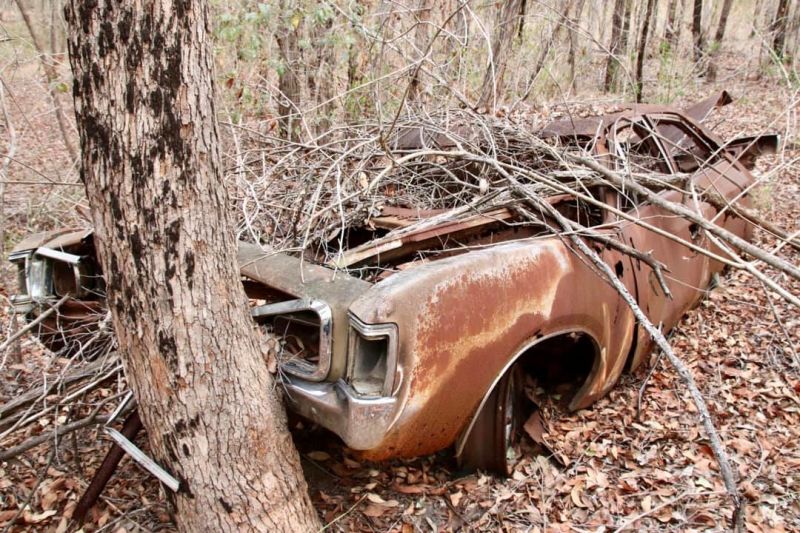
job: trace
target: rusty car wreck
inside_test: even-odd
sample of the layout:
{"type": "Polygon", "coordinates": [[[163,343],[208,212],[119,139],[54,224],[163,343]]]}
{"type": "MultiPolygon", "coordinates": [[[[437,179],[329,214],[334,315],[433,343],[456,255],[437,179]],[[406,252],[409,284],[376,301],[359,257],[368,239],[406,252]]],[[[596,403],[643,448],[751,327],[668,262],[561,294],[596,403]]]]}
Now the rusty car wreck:
{"type": "MultiPolygon", "coordinates": [[[[571,409],[585,408],[608,392],[624,371],[638,368],[652,348],[650,340],[619,293],[559,236],[519,223],[514,209],[499,207],[442,221],[441,213],[405,206],[386,206],[369,224],[382,232],[345,250],[332,261],[318,263],[300,255],[266,250],[243,241],[239,246],[239,265],[255,321],[283,338],[286,357],[280,364],[289,409],[337,434],[348,446],[375,460],[428,454],[451,447],[466,466],[504,473],[509,469],[507,452],[515,437],[524,374],[534,375],[540,383],[566,379],[577,384],[568,404],[571,409]],[[351,273],[358,268],[379,272],[370,278],[351,273]],[[417,261],[421,251],[438,251],[417,261]]],[[[632,105],[612,115],[554,122],[539,132],[540,138],[580,144],[611,168],[621,172],[632,164],[663,175],[688,173],[696,190],[712,189],[726,200],[747,207],[753,157],[775,148],[774,136],[724,143],[701,124],[708,112],[730,99],[723,93],[683,111],[663,106],[632,105]]],[[[691,222],[608,188],[597,194],[615,211],[579,205],[571,198],[554,196],[549,200],[560,212],[651,255],[668,269],[669,299],[645,263],[606,246],[596,249],[632,294],[652,322],[669,331],[702,296],[721,264],[645,227],[619,218],[614,212],[625,211],[672,235],[693,243],[704,238],[691,222]]],[[[33,320],[56,301],[65,300],[58,310],[38,323],[39,336],[52,348],[78,351],[104,311],[103,285],[90,230],[64,230],[29,236],[15,248],[10,259],[19,266],[19,293],[13,300],[16,311],[33,320]]],[[[745,221],[702,202],[703,215],[737,235],[748,238],[751,230],[745,221]]],[[[664,198],[688,205],[692,197],[675,190],[663,190],[664,198]]]]}

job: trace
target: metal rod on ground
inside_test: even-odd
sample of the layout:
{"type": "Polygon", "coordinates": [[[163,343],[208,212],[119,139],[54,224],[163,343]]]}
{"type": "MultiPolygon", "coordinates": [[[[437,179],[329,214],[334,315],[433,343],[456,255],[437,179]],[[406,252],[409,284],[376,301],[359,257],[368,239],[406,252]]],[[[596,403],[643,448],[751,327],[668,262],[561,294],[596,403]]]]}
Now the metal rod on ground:
{"type": "MultiPolygon", "coordinates": [[[[116,443],[114,443],[75,507],[73,518],[79,526],[83,523],[86,515],[96,502],[110,479],[115,472],[119,463],[126,452],[116,443]]],[[[132,441],[143,427],[137,411],[133,411],[126,419],[121,431],[122,435],[132,441]]]]}

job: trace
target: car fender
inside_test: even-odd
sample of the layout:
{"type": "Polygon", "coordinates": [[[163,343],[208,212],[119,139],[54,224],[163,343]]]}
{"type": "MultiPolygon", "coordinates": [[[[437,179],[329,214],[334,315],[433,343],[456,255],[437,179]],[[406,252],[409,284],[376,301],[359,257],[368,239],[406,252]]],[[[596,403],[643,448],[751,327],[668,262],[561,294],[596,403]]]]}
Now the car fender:
{"type": "Polygon", "coordinates": [[[396,419],[382,445],[366,454],[371,459],[432,453],[452,444],[470,421],[479,404],[508,363],[527,342],[570,329],[579,329],[591,335],[601,347],[601,358],[572,406],[578,408],[587,405],[607,392],[621,373],[632,342],[634,327],[633,316],[614,289],[600,278],[586,259],[572,252],[560,239],[550,237],[503,244],[420,265],[399,273],[374,286],[351,305],[351,312],[367,323],[394,323],[398,326],[399,350],[394,392],[399,408],[396,419]]]}

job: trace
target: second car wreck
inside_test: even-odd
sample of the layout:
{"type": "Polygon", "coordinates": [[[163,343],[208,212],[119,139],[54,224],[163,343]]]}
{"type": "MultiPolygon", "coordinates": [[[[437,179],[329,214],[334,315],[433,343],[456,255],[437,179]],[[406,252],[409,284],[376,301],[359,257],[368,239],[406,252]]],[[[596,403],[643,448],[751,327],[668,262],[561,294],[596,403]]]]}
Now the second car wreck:
{"type": "MultiPolygon", "coordinates": [[[[407,201],[403,187],[406,167],[392,160],[382,167],[395,169],[394,181],[381,182],[388,172],[379,169],[361,184],[363,191],[381,190],[382,204],[371,203],[325,228],[319,217],[302,232],[278,220],[271,229],[305,240],[313,232],[320,234],[302,253],[279,251],[240,241],[238,263],[255,322],[281,339],[280,369],[289,409],[337,434],[347,445],[372,460],[417,456],[452,447],[464,465],[507,474],[508,457],[522,414],[520,405],[526,373],[546,387],[566,381],[577,384],[569,401],[569,409],[586,408],[612,388],[624,370],[637,369],[653,346],[621,295],[553,229],[552,218],[544,209],[537,214],[495,190],[503,178],[476,158],[453,162],[449,155],[462,149],[462,140],[475,137],[475,130],[463,124],[433,132],[416,126],[401,127],[393,140],[394,157],[420,153],[419,159],[406,158],[432,200],[427,206],[407,201]],[[435,172],[449,177],[447,185],[429,179],[435,172]],[[461,186],[473,196],[463,202],[461,186]]],[[[724,92],[683,111],[661,106],[632,105],[617,113],[594,118],[558,121],[534,133],[554,151],[587,153],[622,176],[665,183],[658,192],[664,199],[696,208],[704,217],[740,237],[750,238],[749,222],[700,197],[706,192],[746,210],[753,158],[774,149],[777,141],[772,135],[725,144],[701,124],[708,112],[730,100],[724,92]]],[[[572,222],[640,252],[664,267],[669,298],[651,264],[636,256],[586,236],[650,319],[667,331],[697,302],[723,264],[668,237],[713,248],[696,225],[624,190],[596,181],[585,169],[566,169],[546,151],[525,154],[528,166],[562,184],[541,196],[551,208],[572,222]]],[[[91,354],[93,335],[105,311],[102,275],[94,258],[93,233],[88,230],[65,230],[30,236],[16,247],[10,259],[19,266],[20,291],[13,300],[16,311],[38,322],[38,334],[51,348],[91,354]],[[41,315],[57,301],[61,307],[48,316],[41,315]]],[[[526,185],[538,192],[543,185],[527,181],[526,185]]]]}

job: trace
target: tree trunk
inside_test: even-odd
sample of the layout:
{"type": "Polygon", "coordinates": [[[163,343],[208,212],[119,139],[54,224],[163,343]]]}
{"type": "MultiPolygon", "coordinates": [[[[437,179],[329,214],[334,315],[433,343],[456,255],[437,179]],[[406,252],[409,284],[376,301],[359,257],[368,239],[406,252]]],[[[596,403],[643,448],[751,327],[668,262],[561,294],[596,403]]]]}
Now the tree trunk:
{"type": "Polygon", "coordinates": [[[722,43],[726,30],[728,20],[730,12],[733,2],[733,0],[724,0],[723,4],[721,8],[720,17],[715,36],[715,43],[718,45],[722,43]]]}
{"type": "Polygon", "coordinates": [[[783,58],[786,39],[786,32],[789,10],[789,0],[779,0],[776,14],[771,26],[772,38],[772,49],[775,56],[780,59],[783,58]]]}
{"type": "Polygon", "coordinates": [[[647,0],[646,8],[642,24],[638,46],[635,77],[635,85],[634,89],[636,102],[641,102],[643,89],[643,66],[646,53],[647,39],[650,22],[655,4],[655,0],[647,0]]]}
{"type": "Polygon", "coordinates": [[[490,62],[485,73],[481,88],[481,95],[478,101],[477,107],[485,107],[492,110],[496,107],[498,98],[502,92],[504,76],[509,53],[515,32],[517,19],[519,15],[521,6],[521,0],[507,0],[498,8],[492,43],[490,62]]]}
{"type": "Polygon", "coordinates": [[[534,67],[529,76],[525,91],[519,101],[524,101],[529,97],[536,79],[544,67],[546,61],[551,49],[558,38],[560,31],[569,21],[569,13],[574,0],[563,0],[562,11],[559,17],[556,21],[548,39],[541,47],[534,67]]]}
{"type": "Polygon", "coordinates": [[[629,36],[630,36],[632,16],[632,0],[626,0],[625,4],[625,8],[623,16],[623,23],[620,38],[620,49],[619,53],[621,57],[628,57],[628,48],[630,41],[629,36]]]}
{"type": "Polygon", "coordinates": [[[623,22],[623,17],[626,1],[624,0],[615,0],[614,9],[612,15],[612,31],[611,40],[609,45],[604,84],[604,88],[605,92],[609,92],[615,87],[617,78],[617,72],[619,68],[619,59],[617,56],[621,51],[621,37],[623,22]]]}
{"type": "Polygon", "coordinates": [[[710,83],[716,81],[717,75],[717,70],[716,57],[723,41],[733,0],[724,0],[723,4],[721,8],[720,17],[715,35],[712,52],[707,71],[707,78],[710,83]]]}
{"type": "Polygon", "coordinates": [[[664,39],[669,46],[669,50],[674,53],[676,51],[680,41],[680,34],[682,15],[682,1],[676,0],[670,0],[667,15],[667,20],[665,24],[665,28],[664,39]]]}
{"type": "Polygon", "coordinates": [[[39,55],[48,85],[49,93],[58,125],[66,148],[72,161],[77,160],[78,156],[77,150],[73,141],[73,134],[71,130],[59,96],[58,87],[58,83],[59,76],[52,55],[48,53],[45,47],[43,38],[39,33],[35,25],[31,19],[29,12],[24,4],[23,0],[16,0],[16,2],[30,35],[35,48],[39,55]]]}
{"type": "Polygon", "coordinates": [[[522,41],[524,33],[525,26],[525,22],[527,7],[527,0],[521,0],[520,5],[519,19],[518,24],[517,37],[518,41],[522,41]]]}
{"type": "Polygon", "coordinates": [[[693,54],[695,63],[699,63],[703,57],[704,51],[704,44],[702,26],[703,0],[694,0],[693,5],[692,20],[693,54]]]}
{"type": "Polygon", "coordinates": [[[331,40],[331,31],[333,27],[333,17],[323,20],[315,20],[310,31],[310,40],[312,44],[308,59],[306,63],[306,83],[309,93],[309,98],[315,105],[314,131],[317,136],[329,130],[336,107],[333,101],[336,87],[335,78],[333,74],[335,50],[331,40]]]}
{"type": "Polygon", "coordinates": [[[292,140],[298,140],[300,125],[299,108],[301,93],[299,70],[302,65],[298,31],[300,25],[296,23],[294,10],[286,6],[286,2],[283,1],[279,3],[281,16],[278,29],[275,35],[281,59],[281,66],[279,72],[279,82],[280,100],[278,106],[279,120],[281,131],[285,138],[292,140]]]}
{"type": "Polygon", "coordinates": [[[581,17],[583,9],[586,0],[578,0],[574,15],[570,20],[568,47],[568,60],[570,72],[570,82],[573,93],[578,91],[577,73],[576,70],[576,57],[578,45],[578,33],[577,29],[580,25],[581,17]]]}
{"type": "Polygon", "coordinates": [[[70,59],[75,78],[73,92],[82,152],[82,177],[92,212],[99,257],[106,277],[109,305],[126,375],[134,392],[153,455],[181,483],[177,493],[168,492],[177,512],[177,526],[183,531],[318,531],[319,521],[309,499],[298,456],[286,427],[285,414],[263,356],[241,284],[234,235],[234,222],[223,181],[215,110],[209,13],[206,4],[199,0],[165,3],[149,0],[70,0],[66,8],[70,59]]]}
{"type": "MultiPolygon", "coordinates": [[[[415,62],[423,61],[429,42],[429,26],[431,11],[431,5],[430,0],[418,0],[416,12],[416,25],[414,29],[414,58],[415,62]]],[[[421,87],[420,72],[420,68],[413,68],[409,87],[408,100],[413,103],[418,100],[422,92],[421,87]]]]}

